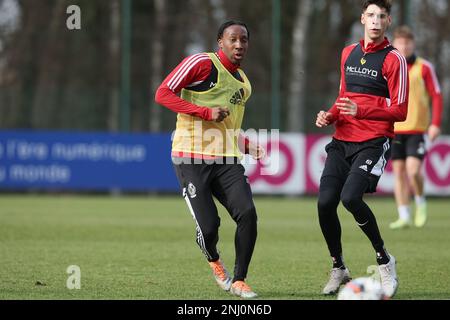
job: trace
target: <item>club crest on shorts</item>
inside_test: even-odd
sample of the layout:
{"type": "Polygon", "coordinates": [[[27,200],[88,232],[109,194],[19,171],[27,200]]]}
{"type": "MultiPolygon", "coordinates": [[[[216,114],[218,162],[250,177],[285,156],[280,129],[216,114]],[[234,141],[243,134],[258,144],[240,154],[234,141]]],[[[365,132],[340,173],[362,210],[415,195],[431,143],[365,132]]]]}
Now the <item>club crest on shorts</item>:
{"type": "Polygon", "coordinates": [[[422,141],[419,145],[418,150],[417,148],[417,153],[420,155],[424,155],[425,153],[425,145],[422,141]]]}
{"type": "Polygon", "coordinates": [[[187,189],[188,193],[191,198],[195,198],[196,196],[196,188],[193,184],[193,183],[190,182],[188,185],[187,189]]]}

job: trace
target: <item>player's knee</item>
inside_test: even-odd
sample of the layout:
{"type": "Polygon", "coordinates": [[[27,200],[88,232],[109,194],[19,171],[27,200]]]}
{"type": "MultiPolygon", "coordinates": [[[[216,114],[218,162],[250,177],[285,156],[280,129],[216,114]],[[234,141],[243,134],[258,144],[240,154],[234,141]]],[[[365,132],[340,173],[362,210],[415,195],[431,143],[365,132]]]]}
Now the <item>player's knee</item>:
{"type": "Polygon", "coordinates": [[[220,222],[218,221],[213,222],[215,223],[203,224],[200,230],[201,234],[201,235],[205,240],[206,242],[211,241],[212,241],[217,238],[218,234],[218,233],[220,222]]]}
{"type": "Polygon", "coordinates": [[[319,215],[326,215],[330,212],[334,212],[338,205],[339,201],[334,194],[334,192],[321,192],[318,199],[318,205],[317,203],[319,215]]]}
{"type": "Polygon", "coordinates": [[[421,178],[421,174],[420,169],[416,169],[412,170],[409,170],[408,173],[408,177],[410,181],[416,181],[420,179],[421,178]]]}
{"type": "Polygon", "coordinates": [[[218,234],[218,228],[206,228],[202,230],[202,235],[206,243],[213,241],[217,238],[218,234]]]}
{"type": "Polygon", "coordinates": [[[341,196],[341,200],[344,207],[349,211],[353,213],[358,211],[362,203],[362,198],[358,195],[356,195],[352,193],[343,193],[341,196]]]}
{"type": "Polygon", "coordinates": [[[257,216],[256,209],[254,205],[252,205],[241,209],[237,217],[236,222],[244,222],[254,224],[256,224],[257,220],[257,216]]]}

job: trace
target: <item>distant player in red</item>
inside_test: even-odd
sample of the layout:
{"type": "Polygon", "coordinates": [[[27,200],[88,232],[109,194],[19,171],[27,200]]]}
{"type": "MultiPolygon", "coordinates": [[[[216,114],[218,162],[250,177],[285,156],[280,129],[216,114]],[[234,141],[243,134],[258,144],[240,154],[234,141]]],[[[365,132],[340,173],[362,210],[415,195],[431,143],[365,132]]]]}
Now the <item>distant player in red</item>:
{"type": "Polygon", "coordinates": [[[364,39],[343,49],[341,60],[341,84],[338,99],[329,111],[320,111],[317,116],[316,125],[322,127],[334,124],[336,131],[331,142],[326,147],[327,157],[320,183],[318,204],[319,222],[333,262],[333,266],[329,281],[323,290],[323,294],[335,294],[342,284],[350,280],[350,274],[344,263],[341,242],[341,228],[337,213],[338,204],[341,200],[345,208],[352,213],[357,223],[369,239],[375,251],[383,288],[388,297],[393,297],[398,287],[395,258],[386,251],[374,214],[363,200],[363,194],[375,192],[378,181],[384,170],[390,155],[391,142],[394,137],[394,122],[406,120],[408,99],[408,77],[406,60],[389,42],[384,34],[391,23],[391,5],[389,0],[365,0],[360,22],[364,25],[364,39]]]}
{"type": "Polygon", "coordinates": [[[426,154],[425,141],[424,137],[426,133],[431,143],[440,135],[443,101],[439,83],[433,65],[426,60],[415,55],[415,45],[414,36],[410,28],[406,26],[401,26],[395,30],[393,45],[407,59],[410,85],[407,121],[395,123],[395,136],[392,148],[393,167],[395,176],[395,197],[398,209],[399,219],[389,225],[391,229],[401,229],[412,225],[410,207],[411,187],[415,197],[416,211],[414,221],[415,227],[422,227],[426,224],[427,214],[426,202],[424,194],[424,180],[421,172],[423,160],[426,154]],[[430,114],[430,107],[432,107],[432,118],[430,114]]]}

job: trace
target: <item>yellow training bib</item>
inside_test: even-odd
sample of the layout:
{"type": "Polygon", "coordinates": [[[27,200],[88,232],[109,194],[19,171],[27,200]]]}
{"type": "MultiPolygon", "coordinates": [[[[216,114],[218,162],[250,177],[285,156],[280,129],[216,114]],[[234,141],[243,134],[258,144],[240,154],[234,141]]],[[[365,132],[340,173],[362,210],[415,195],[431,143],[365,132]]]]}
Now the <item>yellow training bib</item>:
{"type": "Polygon", "coordinates": [[[230,110],[230,115],[223,121],[219,123],[214,121],[207,121],[200,118],[180,113],[178,114],[175,134],[173,139],[172,148],[172,152],[195,153],[209,156],[226,157],[241,157],[241,153],[238,147],[238,139],[245,109],[245,105],[251,94],[251,85],[244,72],[240,69],[237,70],[244,82],[237,80],[222,64],[214,53],[207,53],[218,72],[217,83],[211,84],[211,88],[203,92],[197,92],[184,88],[181,93],[181,98],[194,104],[199,106],[212,108],[221,106],[226,107],[230,110]]]}

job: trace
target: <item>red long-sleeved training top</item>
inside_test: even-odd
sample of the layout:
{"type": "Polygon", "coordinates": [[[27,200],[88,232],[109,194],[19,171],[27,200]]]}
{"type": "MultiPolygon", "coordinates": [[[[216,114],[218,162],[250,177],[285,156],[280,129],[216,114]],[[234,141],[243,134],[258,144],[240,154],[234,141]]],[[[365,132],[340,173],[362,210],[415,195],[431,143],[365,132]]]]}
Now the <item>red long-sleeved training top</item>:
{"type": "MultiPolygon", "coordinates": [[[[208,56],[204,54],[195,54],[186,58],[169,74],[159,87],[155,96],[155,101],[160,104],[177,113],[183,113],[199,117],[207,121],[212,120],[212,109],[207,107],[199,106],[182,99],[177,94],[184,88],[193,87],[201,83],[209,77],[211,70],[212,62],[208,56]]],[[[234,74],[240,66],[232,63],[220,49],[217,54],[221,62],[230,73],[234,74]]]]}
{"type": "MultiPolygon", "coordinates": [[[[423,59],[422,77],[424,81],[425,86],[430,96],[432,108],[432,118],[431,123],[439,127],[441,126],[443,106],[443,99],[438,79],[433,66],[431,63],[424,59],[423,59]]],[[[410,70],[414,63],[408,61],[408,70],[410,70]]]]}
{"type": "MultiPolygon", "coordinates": [[[[194,87],[200,84],[209,77],[213,63],[207,55],[203,53],[199,53],[187,57],[166,77],[157,90],[155,96],[155,102],[177,113],[182,113],[198,117],[207,121],[212,121],[212,109],[207,107],[196,105],[182,99],[177,95],[184,88],[194,87]]],[[[239,65],[233,64],[223,52],[222,50],[218,50],[216,53],[223,66],[233,75],[237,72],[239,65]]],[[[243,152],[248,154],[248,150],[250,141],[248,137],[241,135],[239,137],[239,144],[243,146],[243,152]]],[[[172,156],[182,156],[178,153],[173,151],[172,156]]],[[[196,158],[197,154],[191,154],[188,156],[196,158]]],[[[203,158],[208,158],[208,156],[200,155],[203,158]]]]}
{"type": "MultiPolygon", "coordinates": [[[[341,115],[339,110],[336,104],[331,107],[329,111],[333,114],[332,122],[334,122],[336,130],[334,137],[339,140],[353,142],[361,142],[384,136],[394,138],[394,122],[399,121],[405,121],[407,113],[409,85],[407,63],[404,57],[395,49],[392,50],[387,54],[382,66],[382,75],[387,83],[389,94],[389,98],[370,94],[351,92],[347,91],[346,82],[346,78],[345,63],[357,44],[353,44],[343,49],[341,60],[341,82],[339,95],[337,101],[341,98],[348,98],[358,105],[356,116],[341,115]]],[[[370,43],[365,47],[364,40],[359,41],[364,54],[368,54],[383,50],[391,45],[386,38],[381,44],[377,45],[370,43]]]]}

